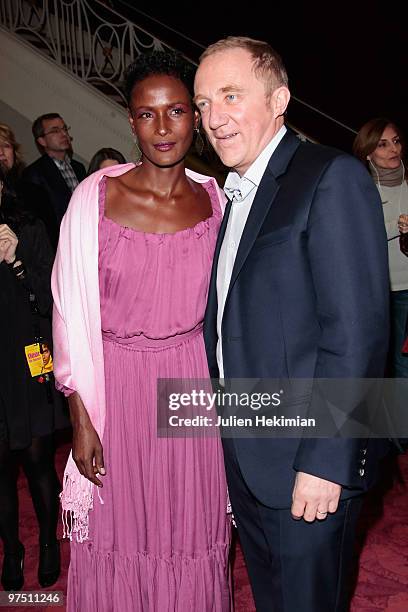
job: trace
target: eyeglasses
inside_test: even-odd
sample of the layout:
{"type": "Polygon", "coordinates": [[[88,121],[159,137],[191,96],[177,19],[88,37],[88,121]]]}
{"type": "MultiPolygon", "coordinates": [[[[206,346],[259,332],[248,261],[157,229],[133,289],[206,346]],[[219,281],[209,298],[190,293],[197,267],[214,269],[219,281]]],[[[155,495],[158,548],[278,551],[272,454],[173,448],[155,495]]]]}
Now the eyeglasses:
{"type": "Polygon", "coordinates": [[[70,126],[65,126],[65,125],[61,127],[56,127],[52,128],[48,131],[47,132],[43,132],[42,136],[45,136],[51,134],[58,134],[61,132],[67,133],[69,132],[71,128],[70,126]]]}

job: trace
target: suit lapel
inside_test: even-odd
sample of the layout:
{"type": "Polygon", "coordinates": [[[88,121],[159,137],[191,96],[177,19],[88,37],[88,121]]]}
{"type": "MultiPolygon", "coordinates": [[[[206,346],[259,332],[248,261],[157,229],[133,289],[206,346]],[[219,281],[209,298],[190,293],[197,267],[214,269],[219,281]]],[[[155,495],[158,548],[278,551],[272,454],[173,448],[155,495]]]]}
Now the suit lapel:
{"type": "Polygon", "coordinates": [[[259,234],[261,228],[267,214],[279,190],[279,186],[274,176],[270,173],[266,171],[259,186],[247,220],[245,226],[239,245],[231,277],[227,298],[244,263],[249,254],[254,243],[259,234]]]}
{"type": "Polygon", "coordinates": [[[208,299],[205,318],[209,321],[212,317],[216,317],[218,300],[217,299],[217,272],[219,256],[227,225],[231,209],[231,201],[228,200],[218,235],[214,253],[213,263],[212,268],[209,288],[208,299]]]}
{"type": "Polygon", "coordinates": [[[65,196],[69,198],[71,194],[66,182],[61,173],[59,169],[54,162],[48,155],[44,155],[42,159],[43,159],[43,171],[51,188],[56,194],[60,194],[65,192],[65,196]]]}
{"type": "Polygon", "coordinates": [[[276,197],[279,190],[279,184],[276,179],[286,171],[288,165],[300,143],[298,139],[291,130],[288,130],[271,157],[260,183],[254,200],[241,238],[236,257],[226,300],[227,303],[232,288],[258,236],[266,216],[276,197]]]}

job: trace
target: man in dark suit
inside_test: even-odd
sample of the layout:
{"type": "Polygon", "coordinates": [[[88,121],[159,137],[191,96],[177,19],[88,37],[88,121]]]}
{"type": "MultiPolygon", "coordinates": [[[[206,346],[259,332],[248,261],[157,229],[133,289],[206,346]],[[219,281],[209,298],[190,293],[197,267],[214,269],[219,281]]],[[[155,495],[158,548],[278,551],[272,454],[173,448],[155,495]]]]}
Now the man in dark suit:
{"type": "Polygon", "coordinates": [[[52,244],[55,249],[58,241],[60,223],[66,210],[73,191],[80,181],[86,177],[86,171],[83,164],[72,159],[71,138],[69,134],[69,129],[58,113],[48,113],[37,118],[33,123],[32,130],[37,146],[42,153],[41,157],[25,169],[23,177],[23,195],[25,203],[43,220],[47,229],[52,244]]]}
{"type": "MultiPolygon", "coordinates": [[[[382,377],[387,350],[388,310],[387,252],[381,203],[371,177],[357,160],[337,150],[302,142],[283,123],[290,96],[286,71],[279,55],[266,43],[241,37],[230,37],[210,46],[201,57],[195,81],[195,98],[207,136],[224,164],[231,169],[224,188],[229,199],[216,247],[204,329],[210,373],[213,378],[348,379],[382,377]]],[[[253,436],[223,439],[229,491],[258,612],[338,612],[348,609],[345,582],[363,493],[374,479],[376,465],[385,445],[381,441],[346,438],[262,438],[253,436]]]]}

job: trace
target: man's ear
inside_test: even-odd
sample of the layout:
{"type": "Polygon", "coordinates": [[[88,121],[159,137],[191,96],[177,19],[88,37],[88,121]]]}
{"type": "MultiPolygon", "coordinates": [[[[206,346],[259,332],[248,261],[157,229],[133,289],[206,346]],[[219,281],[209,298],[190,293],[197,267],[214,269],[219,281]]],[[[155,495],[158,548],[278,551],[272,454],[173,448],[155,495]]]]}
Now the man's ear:
{"type": "Polygon", "coordinates": [[[289,89],[285,86],[281,86],[274,90],[271,97],[271,101],[274,111],[274,117],[277,118],[284,115],[290,100],[290,94],[289,89]]]}
{"type": "Polygon", "coordinates": [[[45,138],[40,136],[40,137],[37,138],[37,142],[42,148],[46,148],[46,143],[45,138]]]}
{"type": "Polygon", "coordinates": [[[198,110],[194,110],[194,119],[193,124],[195,130],[201,126],[201,118],[200,114],[198,110]]]}

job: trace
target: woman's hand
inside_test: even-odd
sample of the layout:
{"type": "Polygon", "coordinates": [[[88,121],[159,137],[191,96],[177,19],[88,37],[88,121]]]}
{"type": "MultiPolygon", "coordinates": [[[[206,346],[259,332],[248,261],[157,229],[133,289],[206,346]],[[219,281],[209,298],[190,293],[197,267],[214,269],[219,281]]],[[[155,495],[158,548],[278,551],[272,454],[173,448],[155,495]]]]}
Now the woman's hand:
{"type": "Polygon", "coordinates": [[[16,258],[16,250],[18,243],[18,239],[15,233],[11,230],[9,226],[5,224],[0,224],[0,264],[4,259],[8,264],[14,262],[16,258]]]}
{"type": "Polygon", "coordinates": [[[406,214],[401,214],[398,219],[398,228],[401,233],[404,234],[408,232],[408,215],[406,214]]]}
{"type": "Polygon", "coordinates": [[[68,399],[73,430],[73,442],[72,455],[79,471],[86,478],[99,487],[103,487],[102,483],[97,477],[97,475],[105,475],[106,473],[104,466],[103,449],[98,435],[90,420],[83,403],[77,392],[74,392],[68,399]]]}

